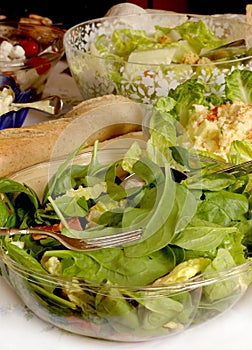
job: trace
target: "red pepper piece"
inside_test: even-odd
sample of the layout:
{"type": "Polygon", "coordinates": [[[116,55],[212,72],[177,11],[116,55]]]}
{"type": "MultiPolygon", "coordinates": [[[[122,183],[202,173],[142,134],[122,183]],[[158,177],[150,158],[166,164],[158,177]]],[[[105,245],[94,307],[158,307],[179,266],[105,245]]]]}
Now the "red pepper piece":
{"type": "Polygon", "coordinates": [[[210,120],[208,121],[213,121],[217,119],[218,117],[218,107],[219,106],[215,107],[207,114],[206,119],[210,120]]]}

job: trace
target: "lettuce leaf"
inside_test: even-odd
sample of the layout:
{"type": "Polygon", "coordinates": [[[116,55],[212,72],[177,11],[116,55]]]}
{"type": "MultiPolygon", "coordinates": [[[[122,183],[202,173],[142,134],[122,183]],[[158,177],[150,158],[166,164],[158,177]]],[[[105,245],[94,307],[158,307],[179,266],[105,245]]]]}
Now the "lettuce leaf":
{"type": "Polygon", "coordinates": [[[226,93],[226,97],[232,102],[236,100],[249,104],[252,103],[252,72],[248,70],[238,70],[238,69],[233,71],[230,75],[226,77],[226,88],[225,86],[226,93]]]}

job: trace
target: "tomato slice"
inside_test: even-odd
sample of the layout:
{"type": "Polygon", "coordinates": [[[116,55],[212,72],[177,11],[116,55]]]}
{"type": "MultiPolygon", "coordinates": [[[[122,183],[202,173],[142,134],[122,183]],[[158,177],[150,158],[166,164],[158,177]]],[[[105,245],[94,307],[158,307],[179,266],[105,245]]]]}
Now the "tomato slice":
{"type": "Polygon", "coordinates": [[[39,45],[36,41],[27,39],[24,39],[19,42],[19,43],[23,48],[25,52],[26,57],[28,58],[32,57],[37,56],[40,50],[40,46],[39,45]]]}
{"type": "Polygon", "coordinates": [[[42,75],[46,73],[51,68],[51,64],[50,63],[47,59],[40,57],[33,57],[26,61],[27,65],[31,66],[32,67],[36,68],[37,73],[40,75],[42,75]]]}

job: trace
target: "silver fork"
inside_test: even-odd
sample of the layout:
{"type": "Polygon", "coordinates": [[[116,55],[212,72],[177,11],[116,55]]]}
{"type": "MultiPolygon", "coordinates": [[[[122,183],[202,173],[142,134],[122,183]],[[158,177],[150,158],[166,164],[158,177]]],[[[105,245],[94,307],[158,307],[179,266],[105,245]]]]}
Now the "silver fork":
{"type": "Polygon", "coordinates": [[[12,228],[0,227],[0,235],[30,234],[34,234],[43,235],[49,236],[60,242],[62,245],[71,250],[78,251],[88,251],[97,250],[105,248],[118,247],[125,243],[139,239],[142,237],[143,230],[141,228],[129,231],[126,231],[110,235],[102,236],[101,237],[87,238],[82,239],[70,237],[61,234],[50,230],[44,230],[28,228],[22,229],[16,228],[12,228]]]}
{"type": "MultiPolygon", "coordinates": [[[[226,163],[218,161],[216,161],[217,163],[221,165],[226,165],[226,167],[222,169],[213,171],[208,175],[224,173],[228,173],[238,177],[241,176],[247,175],[251,173],[252,173],[252,160],[251,160],[249,161],[234,165],[231,165],[231,163],[226,163]]],[[[122,185],[124,188],[128,188],[136,186],[139,186],[143,184],[143,180],[140,178],[134,173],[133,173],[129,175],[123,180],[122,185]]],[[[187,174],[179,170],[172,168],[171,167],[171,172],[173,177],[176,182],[180,183],[181,181],[186,179],[190,177],[190,174],[187,174]]],[[[199,159],[203,161],[216,162],[214,160],[199,158],[199,159]]],[[[164,171],[164,166],[160,168],[164,171]]]]}

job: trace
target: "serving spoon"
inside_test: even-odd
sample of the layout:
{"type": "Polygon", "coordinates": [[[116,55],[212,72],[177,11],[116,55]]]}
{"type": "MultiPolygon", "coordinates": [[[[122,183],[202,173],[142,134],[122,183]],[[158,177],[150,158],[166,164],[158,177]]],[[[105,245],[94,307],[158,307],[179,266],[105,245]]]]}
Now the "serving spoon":
{"type": "MultiPolygon", "coordinates": [[[[62,99],[58,96],[54,95],[37,101],[22,103],[16,102],[18,103],[12,102],[9,106],[9,111],[16,111],[22,108],[27,108],[34,109],[40,111],[45,112],[52,115],[56,115],[61,111],[63,107],[63,103],[62,99]]],[[[10,85],[0,85],[0,94],[5,89],[7,90],[9,95],[12,96],[13,102],[15,99],[15,93],[10,85]]]]}
{"type": "Polygon", "coordinates": [[[18,110],[22,108],[26,108],[35,109],[39,111],[45,112],[52,115],[56,115],[62,110],[63,106],[63,102],[59,96],[55,95],[53,95],[41,100],[28,103],[12,103],[10,106],[11,110],[17,111],[18,110]]]}
{"type": "Polygon", "coordinates": [[[244,55],[248,52],[245,39],[240,39],[228,43],[210,50],[205,50],[203,49],[199,56],[201,57],[205,57],[213,61],[227,59],[234,58],[232,59],[238,58],[244,55]]]}

